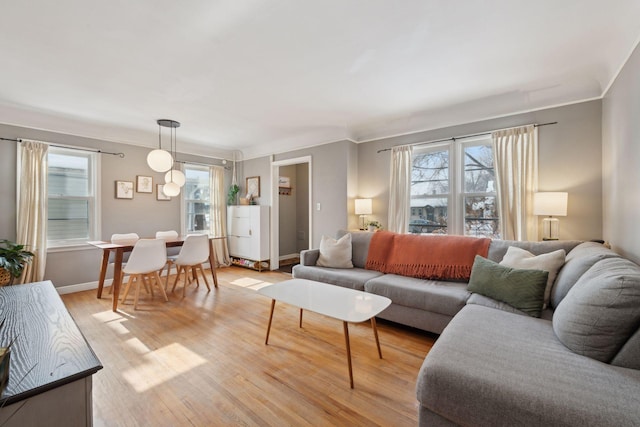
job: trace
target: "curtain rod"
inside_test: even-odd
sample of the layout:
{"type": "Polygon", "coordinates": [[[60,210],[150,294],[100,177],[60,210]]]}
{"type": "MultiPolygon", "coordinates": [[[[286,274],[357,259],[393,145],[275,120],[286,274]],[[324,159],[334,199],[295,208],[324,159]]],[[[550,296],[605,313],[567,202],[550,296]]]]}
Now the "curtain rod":
{"type": "Polygon", "coordinates": [[[230,167],[226,165],[226,160],[227,159],[220,159],[225,161],[222,165],[217,165],[205,163],[188,161],[176,160],[175,159],[175,163],[188,164],[190,164],[202,166],[213,166],[222,167],[226,170],[230,170],[231,168],[230,167]]]}
{"type": "MultiPolygon", "coordinates": [[[[102,154],[116,155],[121,158],[125,158],[125,154],[121,152],[117,153],[104,151],[97,149],[96,150],[77,147],[47,143],[48,145],[53,147],[70,149],[74,150],[92,152],[102,154]]],[[[4,138],[0,137],[0,140],[18,142],[22,142],[22,139],[19,138],[17,139],[4,138]]]]}
{"type": "MultiPolygon", "coordinates": [[[[441,142],[450,141],[455,141],[459,139],[463,139],[475,137],[480,136],[490,135],[498,130],[493,131],[473,134],[446,138],[441,139],[415,143],[409,144],[401,144],[388,148],[378,150],[377,153],[379,153],[387,151],[391,151],[393,147],[400,146],[410,146],[423,145],[441,142]]],[[[557,124],[559,122],[551,122],[539,124],[534,124],[534,127],[540,127],[544,126],[557,124]]],[[[500,129],[500,130],[511,129],[511,128],[500,129]]]]}

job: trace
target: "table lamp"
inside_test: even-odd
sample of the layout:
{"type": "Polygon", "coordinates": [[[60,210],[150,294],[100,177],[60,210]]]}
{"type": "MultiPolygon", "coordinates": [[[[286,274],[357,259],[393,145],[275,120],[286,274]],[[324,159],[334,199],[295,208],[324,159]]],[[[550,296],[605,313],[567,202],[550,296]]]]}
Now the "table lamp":
{"type": "Polygon", "coordinates": [[[534,194],[534,215],[542,216],[546,216],[543,220],[543,240],[559,240],[559,219],[552,216],[567,216],[567,211],[568,193],[564,192],[540,192],[534,194]]]}
{"type": "Polygon", "coordinates": [[[372,215],[372,199],[355,199],[355,214],[360,216],[362,219],[362,225],[361,230],[365,230],[365,219],[366,215],[372,215]]]}

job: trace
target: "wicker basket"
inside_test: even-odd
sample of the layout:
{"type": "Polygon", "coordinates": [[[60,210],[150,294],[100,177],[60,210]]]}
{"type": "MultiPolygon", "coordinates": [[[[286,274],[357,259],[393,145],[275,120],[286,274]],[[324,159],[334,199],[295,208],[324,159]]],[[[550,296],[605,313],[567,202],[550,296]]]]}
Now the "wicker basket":
{"type": "Polygon", "coordinates": [[[0,286],[4,286],[10,284],[12,281],[12,276],[9,271],[3,268],[0,268],[0,286]]]}

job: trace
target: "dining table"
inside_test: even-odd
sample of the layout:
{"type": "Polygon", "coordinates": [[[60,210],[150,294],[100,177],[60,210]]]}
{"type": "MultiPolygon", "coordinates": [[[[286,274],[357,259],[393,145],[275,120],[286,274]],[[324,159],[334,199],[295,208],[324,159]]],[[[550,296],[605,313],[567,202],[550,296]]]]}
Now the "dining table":
{"type": "MultiPolygon", "coordinates": [[[[114,269],[112,285],[113,289],[113,298],[112,309],[115,313],[118,308],[118,302],[120,289],[122,278],[122,269],[124,254],[133,251],[134,244],[116,244],[105,241],[89,241],[88,243],[97,248],[102,249],[103,253],[100,272],[97,294],[97,298],[101,298],[109,262],[110,254],[114,252],[114,269]]],[[[215,288],[218,284],[216,270],[216,261],[213,241],[217,239],[224,239],[227,237],[209,236],[209,262],[211,267],[211,271],[215,288]]],[[[180,235],[179,237],[165,240],[167,248],[174,247],[179,247],[183,245],[186,237],[180,235]]]]}

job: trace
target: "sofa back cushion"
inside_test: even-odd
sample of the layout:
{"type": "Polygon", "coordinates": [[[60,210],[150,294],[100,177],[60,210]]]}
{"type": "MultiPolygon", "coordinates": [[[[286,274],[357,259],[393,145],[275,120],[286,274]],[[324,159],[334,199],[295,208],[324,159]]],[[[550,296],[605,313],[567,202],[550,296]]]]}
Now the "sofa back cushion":
{"type": "Polygon", "coordinates": [[[622,348],[616,355],[610,364],[617,366],[640,370],[640,327],[627,341],[622,348]]]}
{"type": "Polygon", "coordinates": [[[492,240],[488,252],[487,258],[495,262],[499,262],[502,261],[509,247],[515,247],[523,249],[535,255],[543,254],[563,249],[568,254],[577,246],[583,242],[579,241],[552,241],[534,242],[524,241],[502,240],[492,240]]]}
{"type": "Polygon", "coordinates": [[[346,234],[351,234],[352,256],[352,262],[354,267],[359,268],[364,268],[365,266],[371,239],[374,233],[370,232],[351,232],[344,230],[339,230],[336,237],[339,239],[346,234]]]}
{"type": "Polygon", "coordinates": [[[614,257],[600,260],[581,276],[555,310],[552,322],[555,334],[563,344],[574,352],[609,364],[640,326],[640,267],[632,262],[621,257],[614,257]]]}
{"type": "Polygon", "coordinates": [[[615,257],[619,257],[619,255],[601,244],[593,242],[584,242],[573,249],[567,254],[564,266],[561,269],[558,274],[554,285],[551,291],[550,304],[555,309],[584,273],[600,260],[615,257]]]}

